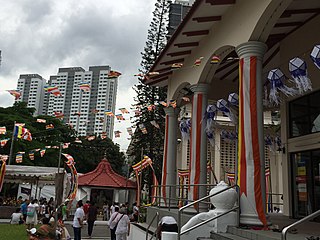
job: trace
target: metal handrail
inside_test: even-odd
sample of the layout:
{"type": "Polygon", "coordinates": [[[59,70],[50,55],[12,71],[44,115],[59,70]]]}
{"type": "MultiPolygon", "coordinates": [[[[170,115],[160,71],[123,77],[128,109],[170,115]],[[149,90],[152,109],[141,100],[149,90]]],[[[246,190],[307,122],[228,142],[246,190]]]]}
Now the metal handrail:
{"type": "MultiPolygon", "coordinates": [[[[159,221],[159,212],[156,212],[156,213],[152,219],[146,230],[146,240],[148,240],[148,236],[149,230],[152,224],[156,217],[157,219],[157,224],[159,221]]],[[[156,231],[155,233],[156,237],[156,240],[158,240],[158,236],[156,231]]],[[[150,239],[150,240],[153,239],[154,233],[151,238],[150,239]]]]}
{"type": "Polygon", "coordinates": [[[203,197],[195,201],[180,208],[178,212],[178,240],[180,240],[181,235],[182,235],[199,227],[211,221],[227,214],[232,211],[237,210],[238,214],[237,223],[239,226],[239,215],[240,213],[239,208],[240,210],[239,202],[240,204],[239,186],[237,185],[233,185],[210,195],[203,197]],[[181,232],[181,214],[183,210],[187,208],[214,196],[231,189],[232,188],[236,188],[237,190],[237,206],[219,215],[209,219],[190,228],[185,230],[186,231],[181,232]]]}
{"type": "Polygon", "coordinates": [[[281,238],[282,240],[286,240],[286,236],[289,229],[291,229],[291,228],[301,224],[320,215],[320,210],[317,211],[303,218],[284,228],[283,229],[281,233],[281,238]]]}

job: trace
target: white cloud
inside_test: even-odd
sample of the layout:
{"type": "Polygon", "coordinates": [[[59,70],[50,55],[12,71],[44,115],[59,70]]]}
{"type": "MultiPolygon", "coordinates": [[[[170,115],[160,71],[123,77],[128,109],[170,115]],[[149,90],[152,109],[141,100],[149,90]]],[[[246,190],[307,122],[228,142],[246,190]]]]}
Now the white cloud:
{"type": "MultiPolygon", "coordinates": [[[[80,66],[86,69],[90,66],[99,65],[108,65],[123,74],[119,79],[117,103],[117,108],[124,107],[129,109],[133,101],[134,92],[131,88],[138,81],[133,76],[138,70],[141,59],[140,53],[145,45],[148,30],[154,8],[155,0],[129,0],[113,1],[97,0],[93,1],[81,0],[61,0],[53,1],[31,0],[2,1],[0,11],[0,50],[2,50],[2,64],[0,68],[0,106],[4,107],[12,105],[14,99],[5,90],[16,88],[18,78],[20,74],[37,73],[46,79],[57,73],[59,67],[80,66]]],[[[128,144],[126,128],[132,125],[126,120],[123,124],[115,123],[115,129],[123,132],[121,138],[114,141],[120,144],[121,149],[125,149],[128,144]]]]}

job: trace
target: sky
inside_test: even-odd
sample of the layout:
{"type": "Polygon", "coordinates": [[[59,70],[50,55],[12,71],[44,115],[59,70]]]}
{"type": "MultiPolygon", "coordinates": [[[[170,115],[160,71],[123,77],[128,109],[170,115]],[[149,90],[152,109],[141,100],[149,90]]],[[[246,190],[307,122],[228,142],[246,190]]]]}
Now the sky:
{"type": "MultiPolygon", "coordinates": [[[[16,89],[18,79],[20,74],[38,74],[48,80],[50,75],[56,75],[59,67],[83,67],[86,71],[90,66],[109,65],[112,69],[122,73],[118,80],[118,89],[116,109],[123,107],[130,109],[135,93],[131,86],[137,83],[137,78],[132,75],[137,74],[141,60],[141,56],[147,37],[147,31],[151,21],[154,8],[155,0],[120,0],[116,1],[106,0],[57,0],[53,1],[47,0],[16,0],[12,1],[1,1],[0,16],[0,49],[2,53],[2,60],[0,68],[0,107],[7,107],[13,104],[14,98],[5,90],[16,89]]],[[[129,143],[126,127],[132,126],[128,120],[120,123],[116,121],[114,130],[122,131],[121,138],[113,138],[114,142],[119,144],[121,150],[125,150],[129,143]]]]}

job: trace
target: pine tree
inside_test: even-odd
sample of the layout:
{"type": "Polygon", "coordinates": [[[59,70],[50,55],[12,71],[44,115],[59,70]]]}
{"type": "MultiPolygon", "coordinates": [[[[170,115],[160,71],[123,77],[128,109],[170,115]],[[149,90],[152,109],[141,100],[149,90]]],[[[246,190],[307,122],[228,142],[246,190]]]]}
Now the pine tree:
{"type": "MultiPolygon", "coordinates": [[[[145,85],[141,78],[138,83],[134,88],[137,94],[135,99],[136,103],[134,106],[136,109],[141,111],[141,114],[135,118],[133,122],[137,127],[132,140],[133,149],[132,153],[135,163],[140,161],[143,153],[143,155],[147,155],[153,160],[153,164],[158,180],[161,180],[161,172],[163,157],[163,145],[164,141],[165,115],[163,106],[157,103],[166,99],[166,88],[145,85]],[[147,134],[143,134],[139,128],[139,124],[144,124],[147,130],[147,134]],[[150,124],[152,120],[159,124],[159,129],[150,124]],[[152,106],[155,105],[155,108],[151,111],[147,110],[147,106],[152,106]]],[[[146,45],[143,52],[141,53],[142,57],[140,73],[147,74],[162,50],[166,46],[167,29],[169,2],[166,0],[157,0],[153,14],[153,18],[148,33],[146,45]]],[[[150,168],[149,170],[143,172],[143,183],[148,183],[148,188],[150,189],[152,182],[152,173],[150,168]]]]}

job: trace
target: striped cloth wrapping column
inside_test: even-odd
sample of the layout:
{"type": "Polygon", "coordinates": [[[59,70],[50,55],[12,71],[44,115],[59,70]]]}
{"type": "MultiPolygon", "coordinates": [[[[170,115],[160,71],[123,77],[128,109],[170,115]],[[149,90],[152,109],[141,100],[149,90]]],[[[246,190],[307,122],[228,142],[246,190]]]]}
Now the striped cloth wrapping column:
{"type": "Polygon", "coordinates": [[[166,114],[165,125],[165,135],[164,150],[163,161],[162,174],[162,178],[161,182],[162,188],[161,186],[162,195],[165,206],[167,205],[166,202],[166,194],[167,176],[167,166],[168,148],[168,137],[169,131],[168,133],[169,125],[169,116],[170,115],[166,114]]]}
{"type": "Polygon", "coordinates": [[[188,198],[194,200],[198,200],[199,196],[199,186],[192,186],[200,183],[200,172],[201,150],[201,123],[202,117],[204,113],[202,110],[203,98],[203,94],[198,92],[193,95],[192,114],[192,124],[190,142],[190,164],[189,162],[190,179],[189,183],[190,185],[188,198]]]}
{"type": "Polygon", "coordinates": [[[256,56],[249,56],[240,59],[239,70],[239,114],[238,159],[238,184],[240,187],[240,193],[241,199],[246,198],[245,204],[251,208],[259,218],[262,224],[266,226],[267,224],[262,196],[261,181],[261,164],[260,153],[262,146],[259,145],[259,132],[258,125],[259,127],[257,112],[257,62],[258,60],[256,56]]]}

